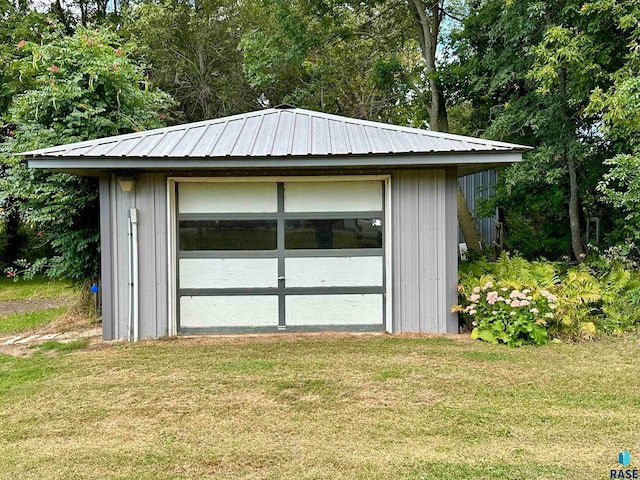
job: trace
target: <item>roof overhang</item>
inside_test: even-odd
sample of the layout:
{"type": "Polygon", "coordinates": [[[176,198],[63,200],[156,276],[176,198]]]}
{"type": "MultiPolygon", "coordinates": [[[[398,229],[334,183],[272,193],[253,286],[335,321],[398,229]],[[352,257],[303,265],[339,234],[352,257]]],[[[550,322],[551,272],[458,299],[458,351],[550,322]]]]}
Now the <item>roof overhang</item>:
{"type": "Polygon", "coordinates": [[[65,172],[86,176],[96,176],[106,172],[139,171],[181,171],[250,170],[311,169],[386,169],[413,168],[457,168],[459,176],[508,165],[522,160],[522,151],[499,152],[455,153],[448,153],[425,155],[350,155],[266,157],[238,157],[180,158],[171,157],[151,158],[146,157],[130,158],[80,157],[56,157],[38,156],[28,159],[29,168],[44,169],[65,172]]]}

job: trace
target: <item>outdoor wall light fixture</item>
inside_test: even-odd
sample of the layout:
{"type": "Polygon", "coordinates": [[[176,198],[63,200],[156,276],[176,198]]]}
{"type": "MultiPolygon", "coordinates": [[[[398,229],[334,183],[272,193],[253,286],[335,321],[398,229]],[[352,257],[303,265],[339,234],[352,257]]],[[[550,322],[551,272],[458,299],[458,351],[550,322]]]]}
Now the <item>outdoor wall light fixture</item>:
{"type": "Polygon", "coordinates": [[[134,190],[135,184],[136,181],[134,177],[130,176],[126,176],[128,177],[118,177],[118,181],[123,192],[131,192],[134,190]]]}

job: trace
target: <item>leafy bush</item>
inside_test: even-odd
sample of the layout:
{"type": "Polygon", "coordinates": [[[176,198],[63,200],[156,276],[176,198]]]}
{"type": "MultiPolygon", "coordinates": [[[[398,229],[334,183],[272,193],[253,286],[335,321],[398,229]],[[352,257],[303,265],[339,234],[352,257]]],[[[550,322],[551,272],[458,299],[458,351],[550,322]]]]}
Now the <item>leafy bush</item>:
{"type": "Polygon", "coordinates": [[[463,312],[473,318],[472,324],[474,328],[471,334],[471,338],[478,338],[491,343],[504,343],[510,346],[520,346],[527,343],[540,345],[546,343],[548,339],[548,335],[546,327],[549,320],[554,318],[554,311],[557,307],[555,295],[546,290],[533,290],[525,289],[521,291],[488,281],[482,286],[475,286],[465,298],[467,304],[464,308],[459,307],[463,312]]]}
{"type": "Polygon", "coordinates": [[[54,253],[32,260],[25,258],[11,272],[20,271],[32,275],[43,269],[48,276],[78,280],[95,277],[99,268],[98,195],[96,179],[80,178],[66,174],[31,169],[27,168],[25,159],[14,154],[24,151],[164,126],[165,112],[174,104],[168,95],[149,86],[146,80],[145,67],[135,61],[135,44],[125,44],[111,29],[78,27],[71,36],[53,22],[39,41],[21,40],[14,48],[22,53],[11,64],[12,71],[20,77],[24,90],[14,92],[13,101],[3,116],[5,135],[0,135],[0,163],[5,166],[0,175],[0,206],[8,202],[19,211],[23,224],[43,234],[54,253]]]}
{"type": "Polygon", "coordinates": [[[473,328],[472,337],[495,343],[504,343],[514,347],[526,344],[545,344],[550,337],[564,336],[574,338],[590,339],[603,334],[620,334],[640,327],[640,273],[632,264],[607,254],[593,255],[588,263],[568,268],[558,263],[542,261],[529,262],[517,256],[511,257],[505,253],[494,264],[483,260],[462,263],[460,270],[460,304],[453,307],[452,311],[459,311],[463,317],[473,328]]]}

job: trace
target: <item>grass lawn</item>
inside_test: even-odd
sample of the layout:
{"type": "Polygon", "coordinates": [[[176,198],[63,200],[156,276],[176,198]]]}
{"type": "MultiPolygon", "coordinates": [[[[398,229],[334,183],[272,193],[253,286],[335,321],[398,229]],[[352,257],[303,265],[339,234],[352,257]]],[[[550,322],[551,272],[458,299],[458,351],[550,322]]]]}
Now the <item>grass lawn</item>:
{"type": "Polygon", "coordinates": [[[50,350],[26,358],[0,357],[0,478],[93,478],[170,479],[203,478],[228,479],[605,479],[616,465],[616,454],[624,447],[632,452],[632,467],[638,465],[640,439],[640,341],[634,339],[513,349],[464,340],[441,338],[393,338],[382,336],[328,336],[241,338],[203,338],[95,346],[69,352],[50,350]]]}
{"type": "Polygon", "coordinates": [[[45,297],[49,298],[54,297],[62,297],[73,296],[75,292],[70,281],[51,280],[45,277],[37,276],[29,281],[22,280],[14,281],[12,278],[0,277],[0,301],[18,300],[32,298],[45,297]]]}
{"type": "Polygon", "coordinates": [[[34,329],[34,328],[46,325],[62,316],[68,309],[67,308],[54,308],[29,312],[8,314],[4,316],[0,316],[0,335],[6,335],[20,333],[34,329]]]}

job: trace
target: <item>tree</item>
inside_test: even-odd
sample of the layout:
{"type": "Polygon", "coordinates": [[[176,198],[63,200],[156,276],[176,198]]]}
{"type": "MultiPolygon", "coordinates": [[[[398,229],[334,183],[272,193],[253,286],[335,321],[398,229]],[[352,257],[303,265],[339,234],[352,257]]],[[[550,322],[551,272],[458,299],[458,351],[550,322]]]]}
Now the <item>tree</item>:
{"type": "Polygon", "coordinates": [[[260,22],[244,34],[240,45],[244,56],[244,69],[250,83],[257,91],[264,92],[271,104],[292,103],[298,106],[365,119],[407,123],[411,107],[408,101],[413,82],[417,80],[418,62],[416,45],[408,42],[401,29],[393,29],[394,23],[385,9],[381,11],[373,4],[328,3],[324,1],[295,1],[274,0],[262,3],[260,22]]]}
{"type": "Polygon", "coordinates": [[[97,190],[95,181],[64,174],[30,170],[22,158],[11,155],[22,151],[162,126],[164,117],[163,111],[171,105],[170,96],[151,87],[145,79],[143,66],[131,61],[130,56],[134,48],[132,44],[122,45],[119,37],[107,28],[92,29],[79,27],[74,35],[66,36],[57,26],[51,25],[51,32],[45,35],[42,43],[22,41],[17,45],[27,53],[25,57],[15,61],[14,69],[30,88],[16,96],[4,119],[12,134],[0,147],[10,168],[0,182],[0,191],[15,198],[25,219],[36,226],[49,238],[56,254],[53,259],[37,261],[32,268],[48,266],[48,275],[78,279],[95,276],[99,266],[97,212],[97,190]]]}
{"type": "Polygon", "coordinates": [[[617,154],[605,162],[612,169],[604,175],[603,180],[598,186],[599,192],[603,194],[606,201],[624,213],[622,232],[629,240],[640,241],[640,31],[637,27],[640,23],[640,5],[632,0],[610,3],[590,3],[584,8],[591,10],[608,19],[624,34],[626,42],[625,55],[619,68],[610,74],[610,84],[607,88],[597,87],[591,94],[589,109],[592,113],[600,115],[604,123],[604,132],[614,145],[614,150],[617,154]]]}
{"type": "Polygon", "coordinates": [[[242,55],[238,48],[245,22],[251,22],[250,18],[243,17],[238,3],[227,0],[212,0],[207,2],[183,0],[161,0],[157,2],[148,0],[133,10],[132,18],[124,22],[123,34],[137,43],[144,58],[150,66],[150,76],[158,87],[170,93],[178,103],[187,121],[197,121],[250,111],[257,108],[255,100],[258,95],[248,85],[242,70],[242,55]]]}
{"type": "Polygon", "coordinates": [[[474,106],[477,117],[484,117],[487,126],[486,135],[536,146],[537,150],[526,156],[525,162],[506,171],[508,185],[530,186],[529,191],[540,190],[542,196],[557,188],[565,193],[565,211],[571,239],[571,250],[579,262],[584,258],[583,232],[584,228],[584,207],[593,212],[600,207],[595,195],[595,185],[609,146],[597,127],[599,119],[588,110],[590,92],[608,82],[608,75],[616,69],[625,52],[623,34],[609,24],[609,19],[586,9],[581,1],[558,1],[542,3],[534,1],[510,2],[503,0],[488,0],[474,4],[457,44],[458,72],[464,74],[466,97],[474,106]],[[540,187],[547,184],[547,193],[540,187]]]}

